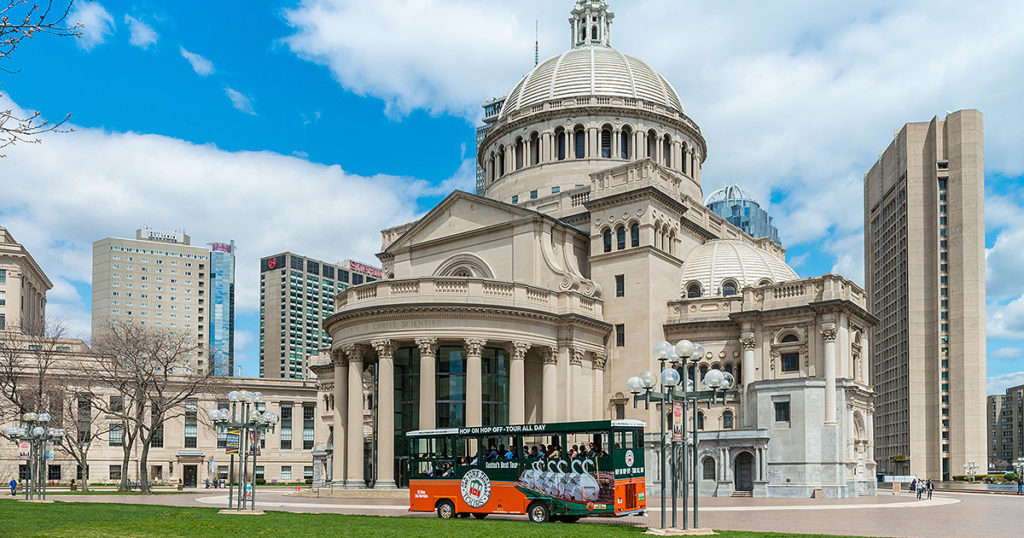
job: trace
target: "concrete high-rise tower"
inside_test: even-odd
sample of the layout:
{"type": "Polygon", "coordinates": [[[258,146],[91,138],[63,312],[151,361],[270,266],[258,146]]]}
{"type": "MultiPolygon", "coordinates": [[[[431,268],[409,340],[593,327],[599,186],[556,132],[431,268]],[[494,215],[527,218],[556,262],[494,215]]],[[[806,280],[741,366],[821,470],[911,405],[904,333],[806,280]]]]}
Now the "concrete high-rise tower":
{"type": "Polygon", "coordinates": [[[983,116],[978,110],[961,110],[927,122],[905,124],[864,179],[865,277],[869,308],[879,321],[872,331],[872,373],[876,393],[874,418],[875,456],[880,472],[946,479],[963,472],[963,465],[972,460],[983,469],[987,469],[985,400],[986,396],[984,172],[983,116]]]}

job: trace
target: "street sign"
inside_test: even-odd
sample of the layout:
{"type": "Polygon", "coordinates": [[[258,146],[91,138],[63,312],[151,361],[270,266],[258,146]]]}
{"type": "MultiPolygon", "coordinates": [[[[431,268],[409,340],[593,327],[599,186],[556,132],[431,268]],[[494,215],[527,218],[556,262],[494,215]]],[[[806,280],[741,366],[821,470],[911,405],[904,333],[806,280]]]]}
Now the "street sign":
{"type": "Polygon", "coordinates": [[[227,429],[227,454],[239,454],[239,440],[242,436],[242,433],[237,429],[227,429]]]}
{"type": "Polygon", "coordinates": [[[672,421],[672,442],[684,442],[683,419],[684,410],[682,402],[673,402],[672,421]]]}

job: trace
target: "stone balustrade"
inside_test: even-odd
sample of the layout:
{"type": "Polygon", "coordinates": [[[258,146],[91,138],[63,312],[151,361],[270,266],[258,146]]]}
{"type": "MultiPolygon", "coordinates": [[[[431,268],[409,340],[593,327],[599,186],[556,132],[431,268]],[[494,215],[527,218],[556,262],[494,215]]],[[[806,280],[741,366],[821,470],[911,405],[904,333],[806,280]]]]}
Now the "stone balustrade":
{"type": "Polygon", "coordinates": [[[338,294],[335,299],[335,313],[370,307],[401,304],[452,303],[521,308],[543,311],[554,315],[576,314],[603,321],[603,301],[572,291],[555,291],[522,283],[484,279],[425,277],[425,278],[377,281],[353,287],[338,294]]]}

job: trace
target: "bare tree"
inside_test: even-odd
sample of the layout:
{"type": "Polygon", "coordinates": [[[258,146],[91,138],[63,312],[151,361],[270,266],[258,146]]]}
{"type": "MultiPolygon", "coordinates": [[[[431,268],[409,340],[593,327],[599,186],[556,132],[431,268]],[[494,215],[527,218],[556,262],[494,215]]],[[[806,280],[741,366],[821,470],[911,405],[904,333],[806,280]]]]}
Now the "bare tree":
{"type": "Polygon", "coordinates": [[[112,426],[110,422],[103,420],[104,416],[100,407],[93,405],[93,395],[89,388],[93,379],[87,373],[79,379],[84,386],[75,387],[70,385],[63,393],[63,403],[60,416],[56,417],[65,433],[59,449],[73,458],[82,471],[81,486],[82,491],[88,491],[89,452],[95,442],[102,441],[104,435],[108,434],[112,426]]]}
{"type": "MultiPolygon", "coordinates": [[[[31,3],[27,0],[7,0],[5,8],[0,0],[0,61],[7,60],[24,40],[47,34],[64,37],[80,37],[82,24],[69,22],[69,16],[74,0],[48,0],[44,3],[31,3]]],[[[0,149],[19,143],[40,143],[39,135],[52,131],[60,131],[65,122],[70,118],[70,113],[59,121],[52,122],[41,117],[40,112],[28,112],[22,113],[11,110],[0,110],[0,149]]],[[[0,64],[0,71],[11,73],[16,71],[0,64]]]]}
{"type": "Polygon", "coordinates": [[[65,372],[59,368],[62,340],[68,332],[67,325],[60,320],[23,326],[20,331],[0,331],[0,402],[5,410],[4,415],[19,415],[26,412],[53,411],[49,408],[60,404],[60,395],[65,384],[65,372]]]}
{"type": "MultiPolygon", "coordinates": [[[[212,375],[212,368],[201,367],[198,359],[201,348],[189,333],[122,322],[113,322],[97,339],[95,346],[100,362],[97,373],[97,386],[121,396],[121,408],[98,398],[96,403],[124,425],[124,456],[122,469],[127,470],[132,445],[137,441],[140,445],[139,476],[142,493],[149,493],[148,458],[154,435],[160,432],[167,421],[184,416],[187,411],[186,403],[207,391],[212,375]]],[[[121,488],[127,489],[127,473],[122,473],[121,488]]]]}

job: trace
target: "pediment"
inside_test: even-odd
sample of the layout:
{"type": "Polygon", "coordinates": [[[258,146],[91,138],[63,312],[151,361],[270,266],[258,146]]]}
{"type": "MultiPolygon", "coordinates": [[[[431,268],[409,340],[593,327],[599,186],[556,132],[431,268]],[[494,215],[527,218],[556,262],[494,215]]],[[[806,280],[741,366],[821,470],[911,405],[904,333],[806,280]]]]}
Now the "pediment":
{"type": "Polygon", "coordinates": [[[460,191],[454,191],[394,242],[386,248],[384,252],[391,252],[414,245],[428,242],[506,223],[522,218],[540,216],[539,213],[479,196],[460,191]]]}

